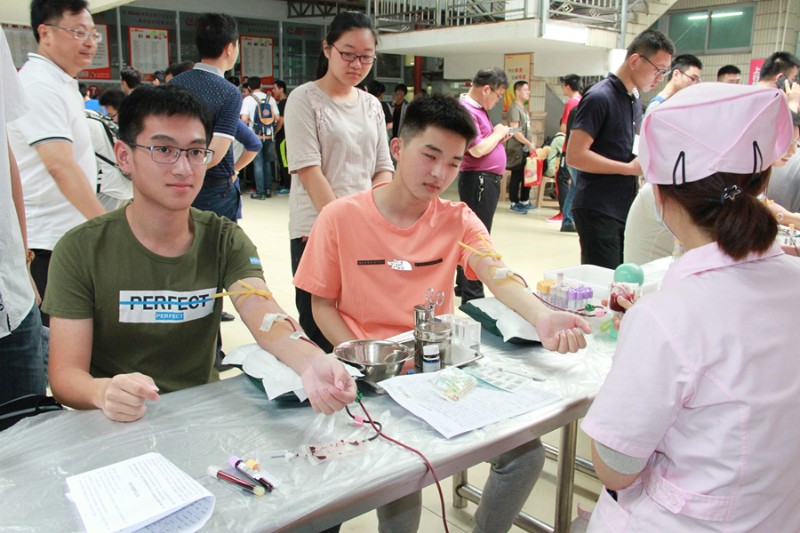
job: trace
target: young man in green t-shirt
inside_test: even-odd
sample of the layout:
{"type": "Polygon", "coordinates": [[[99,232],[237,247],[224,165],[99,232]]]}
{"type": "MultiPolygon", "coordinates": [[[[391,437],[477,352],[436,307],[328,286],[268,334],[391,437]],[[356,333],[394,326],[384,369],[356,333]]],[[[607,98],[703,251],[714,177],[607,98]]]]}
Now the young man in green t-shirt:
{"type": "Polygon", "coordinates": [[[111,420],[132,421],[143,417],[146,401],[159,399],[158,391],[169,392],[219,379],[213,367],[221,303],[219,292],[231,292],[234,305],[259,345],[271,352],[300,375],[314,410],[330,414],[355,399],[355,385],[343,365],[294,333],[298,327],[293,321],[272,315],[286,315],[274,299],[269,297],[256,248],[240,228],[228,220],[190,208],[203,183],[205,171],[214,152],[207,149],[212,130],[212,118],[204,105],[187,91],[168,85],[140,88],[125,99],[119,112],[120,140],[114,147],[119,166],[132,180],[134,199],[128,206],[76,227],[59,241],[52,255],[50,285],[43,307],[52,315],[50,348],[49,377],[54,396],[64,404],[81,409],[101,408],[111,420]]]}

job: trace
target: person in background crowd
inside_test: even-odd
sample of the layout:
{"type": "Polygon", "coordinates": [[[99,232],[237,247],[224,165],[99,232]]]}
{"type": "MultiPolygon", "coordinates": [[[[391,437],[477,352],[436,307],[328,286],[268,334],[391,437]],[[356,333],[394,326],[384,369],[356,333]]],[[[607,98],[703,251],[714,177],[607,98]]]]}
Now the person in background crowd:
{"type": "Polygon", "coordinates": [[[702,82],[702,63],[696,56],[689,54],[682,54],[673,58],[670,69],[670,72],[667,77],[668,82],[662,91],[652,98],[647,107],[646,112],[648,113],[678,92],[690,86],[702,82]]]}
{"type": "Polygon", "coordinates": [[[157,86],[158,85],[166,83],[166,81],[165,77],[166,73],[165,70],[156,70],[153,74],[153,79],[152,84],[157,86]]]}
{"type": "Polygon", "coordinates": [[[85,109],[101,113],[101,105],[96,98],[94,98],[89,89],[85,83],[78,83],[79,91],[84,100],[84,105],[85,109]]]}
{"type": "Polygon", "coordinates": [[[718,70],[717,75],[717,81],[722,83],[739,84],[741,79],[741,70],[734,65],[725,65],[718,70]]]}
{"type": "MultiPolygon", "coordinates": [[[[105,209],[95,195],[97,170],[82,98],[75,77],[80,71],[90,68],[100,38],[85,0],[34,0],[31,4],[31,22],[37,45],[37,53],[31,53],[19,73],[29,105],[28,113],[8,124],[8,137],[19,167],[26,210],[28,244],[35,255],[30,268],[41,297],[45,296],[52,249],[64,233],[86,220],[105,213],[105,209]],[[42,112],[42,102],[47,103],[47,112],[42,112]]],[[[43,315],[42,322],[48,326],[49,319],[43,315]]]]}
{"type": "Polygon", "coordinates": [[[138,70],[129,66],[125,66],[122,70],[120,74],[121,79],[120,84],[121,90],[127,95],[131,93],[135,89],[141,85],[142,81],[142,75],[138,70]]]}
{"type": "Polygon", "coordinates": [[[249,195],[254,200],[264,200],[272,196],[275,161],[277,157],[274,141],[274,134],[279,115],[278,106],[274,98],[261,90],[262,80],[257,76],[252,76],[247,79],[245,83],[249,90],[249,94],[243,98],[240,114],[241,120],[248,126],[253,129],[260,140],[261,148],[253,161],[253,169],[256,187],[256,192],[249,195]]]}
{"type": "MultiPolygon", "coordinates": [[[[503,143],[509,138],[509,126],[501,124],[492,125],[488,113],[498,102],[502,102],[508,85],[508,80],[505,73],[501,68],[480,69],[474,77],[469,91],[461,96],[461,102],[473,117],[478,133],[469,146],[460,166],[458,181],[459,198],[472,209],[490,232],[495,211],[499,200],[500,184],[506,165],[506,154],[503,143]]],[[[468,279],[465,275],[463,269],[459,266],[456,282],[456,295],[462,297],[462,304],[474,299],[484,297],[483,285],[481,281],[468,279]]]]}
{"type": "Polygon", "coordinates": [[[184,62],[174,63],[168,66],[165,72],[165,82],[169,82],[176,76],[183,73],[192,70],[196,64],[192,61],[182,61],[184,62]]]}
{"type": "Polygon", "coordinates": [[[397,138],[404,119],[406,107],[410,104],[406,99],[408,88],[405,84],[400,83],[395,86],[391,103],[392,115],[392,123],[391,138],[397,138]]]}
{"type": "Polygon", "coordinates": [[[535,146],[530,128],[530,115],[527,108],[527,103],[530,98],[530,88],[528,82],[520,80],[514,83],[515,99],[507,114],[508,127],[512,129],[520,128],[508,140],[506,144],[506,153],[516,158],[519,162],[511,166],[508,160],[506,167],[510,167],[511,173],[509,187],[510,210],[515,213],[524,214],[535,208],[529,200],[531,188],[524,185],[524,168],[529,155],[535,152],[535,146]]]}
{"type": "Polygon", "coordinates": [[[616,72],[596,84],[587,92],[574,112],[575,116],[567,144],[567,165],[578,170],[573,201],[573,216],[581,245],[581,263],[614,269],[623,262],[624,233],[628,212],[638,189],[638,177],[641,172],[634,145],[642,119],[642,108],[638,93],[653,89],[669,71],[674,45],[664,34],[656,30],[646,30],[634,38],[627,50],[626,59],[616,72]]]}
{"type": "Polygon", "coordinates": [[[290,189],[291,177],[288,170],[288,162],[286,154],[285,127],[284,129],[285,115],[285,111],[288,95],[286,83],[279,79],[274,81],[272,95],[277,102],[279,115],[278,120],[278,124],[275,135],[275,142],[277,150],[277,158],[279,178],[278,187],[275,192],[279,195],[289,194],[290,189]]]}
{"type": "Polygon", "coordinates": [[[116,122],[119,108],[126,95],[119,89],[106,89],[100,96],[99,101],[100,104],[105,110],[106,115],[116,122]]]}
{"type": "MultiPolygon", "coordinates": [[[[290,206],[289,225],[291,244],[292,273],[296,273],[315,220],[323,207],[337,198],[369,189],[376,184],[391,180],[394,168],[390,157],[383,112],[379,103],[374,97],[356,88],[368,74],[376,58],[377,35],[369,18],[360,12],[341,12],[334,18],[322,46],[316,81],[309,82],[293,90],[287,101],[285,126],[289,169],[293,176],[289,200],[290,206]]],[[[313,318],[310,293],[296,288],[296,303],[301,324],[310,338],[327,352],[333,347],[320,331],[313,318]]]]}
{"type": "Polygon", "coordinates": [[[569,74],[560,78],[563,95],[567,98],[560,122],[560,132],[565,134],[560,152],[562,153],[557,177],[563,178],[557,180],[558,193],[560,210],[555,216],[548,218],[548,222],[561,222],[561,232],[577,232],[572,216],[572,206],[574,194],[574,187],[576,171],[569,167],[566,160],[566,150],[568,142],[568,132],[569,120],[582,98],[581,78],[576,74],[569,74]],[[567,176],[569,180],[564,180],[567,176]]]}
{"type": "Polygon", "coordinates": [[[368,84],[368,92],[377,98],[380,103],[384,113],[387,130],[387,136],[391,133],[392,127],[392,114],[393,112],[388,102],[382,101],[385,94],[386,88],[384,84],[376,80],[371,80],[368,84]]]}
{"type": "Polygon", "coordinates": [[[761,68],[758,85],[764,87],[776,87],[777,84],[781,90],[785,90],[783,86],[786,79],[791,83],[797,82],[797,76],[800,71],[800,59],[788,52],[780,51],[772,54],[766,59],[761,68]]]}

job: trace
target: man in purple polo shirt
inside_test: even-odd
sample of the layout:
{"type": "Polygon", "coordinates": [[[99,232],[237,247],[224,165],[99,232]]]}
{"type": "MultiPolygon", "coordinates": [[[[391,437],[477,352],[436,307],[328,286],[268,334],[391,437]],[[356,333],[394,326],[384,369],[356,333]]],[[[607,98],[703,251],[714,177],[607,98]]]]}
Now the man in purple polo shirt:
{"type": "MultiPolygon", "coordinates": [[[[502,69],[494,67],[487,69],[481,69],[474,77],[471,88],[466,94],[462,94],[460,100],[473,117],[478,134],[469,146],[461,164],[458,176],[458,188],[460,200],[467,204],[476,214],[490,232],[495,211],[498,203],[501,179],[506,166],[506,155],[503,142],[509,138],[509,127],[502,124],[493,125],[487,112],[503,100],[505,91],[508,86],[508,79],[502,69]]],[[[474,299],[484,297],[483,284],[479,281],[468,280],[459,266],[456,284],[456,294],[462,296],[462,304],[474,299]]]]}

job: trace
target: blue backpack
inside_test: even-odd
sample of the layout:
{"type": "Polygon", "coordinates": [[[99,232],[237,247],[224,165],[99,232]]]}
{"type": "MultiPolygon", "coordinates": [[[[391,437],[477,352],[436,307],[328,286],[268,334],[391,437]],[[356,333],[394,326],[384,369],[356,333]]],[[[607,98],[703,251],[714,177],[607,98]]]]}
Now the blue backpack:
{"type": "Polygon", "coordinates": [[[252,125],[254,132],[263,140],[272,138],[274,131],[274,118],[270,104],[270,98],[268,95],[262,101],[254,95],[250,95],[257,101],[257,106],[252,125]]]}

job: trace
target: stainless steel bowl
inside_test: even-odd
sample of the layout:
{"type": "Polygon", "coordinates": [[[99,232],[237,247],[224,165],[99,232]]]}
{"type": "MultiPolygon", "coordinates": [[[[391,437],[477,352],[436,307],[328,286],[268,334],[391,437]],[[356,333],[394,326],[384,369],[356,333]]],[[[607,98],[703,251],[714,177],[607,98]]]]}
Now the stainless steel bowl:
{"type": "Polygon", "coordinates": [[[369,382],[376,383],[400,374],[402,370],[404,363],[413,357],[413,350],[402,344],[384,340],[356,340],[343,343],[335,347],[334,354],[338,359],[359,369],[364,375],[364,379],[369,382]]]}

